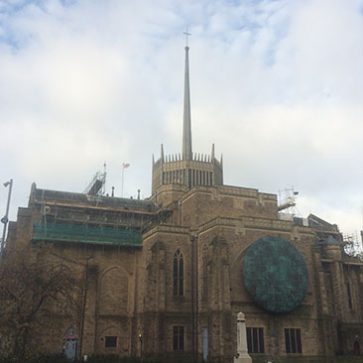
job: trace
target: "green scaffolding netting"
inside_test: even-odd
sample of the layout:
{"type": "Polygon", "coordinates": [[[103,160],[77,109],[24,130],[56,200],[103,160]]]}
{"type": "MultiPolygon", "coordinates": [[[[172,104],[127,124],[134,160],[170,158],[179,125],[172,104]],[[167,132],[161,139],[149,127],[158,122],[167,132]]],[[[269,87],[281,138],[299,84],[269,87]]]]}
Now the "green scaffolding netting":
{"type": "Polygon", "coordinates": [[[33,240],[47,240],[71,242],[114,245],[125,246],[141,246],[141,234],[139,230],[133,229],[115,228],[107,226],[96,226],[81,224],[73,224],[69,223],[65,224],[49,224],[43,223],[33,225],[33,240]]]}

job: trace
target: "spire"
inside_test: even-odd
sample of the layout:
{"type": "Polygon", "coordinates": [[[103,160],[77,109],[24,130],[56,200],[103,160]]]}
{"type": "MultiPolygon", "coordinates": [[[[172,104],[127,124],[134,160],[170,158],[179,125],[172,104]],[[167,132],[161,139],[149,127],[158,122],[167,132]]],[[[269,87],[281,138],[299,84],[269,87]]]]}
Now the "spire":
{"type": "Polygon", "coordinates": [[[190,96],[189,73],[189,49],[188,44],[185,48],[185,68],[184,91],[184,101],[183,124],[183,136],[182,151],[182,155],[184,160],[192,160],[192,146],[191,123],[191,117],[190,96]]]}
{"type": "Polygon", "coordinates": [[[163,144],[161,144],[161,161],[163,164],[164,160],[164,151],[163,144]]]}

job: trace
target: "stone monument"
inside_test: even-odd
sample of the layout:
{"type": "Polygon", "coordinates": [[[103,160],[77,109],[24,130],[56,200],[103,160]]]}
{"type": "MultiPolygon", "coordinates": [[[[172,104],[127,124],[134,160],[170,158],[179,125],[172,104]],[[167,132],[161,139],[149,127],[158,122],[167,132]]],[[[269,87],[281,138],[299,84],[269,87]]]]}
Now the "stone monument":
{"type": "Polygon", "coordinates": [[[245,323],[245,315],[241,312],[239,312],[237,316],[237,353],[234,359],[234,363],[252,363],[252,360],[248,353],[247,346],[246,326],[245,323]]]}

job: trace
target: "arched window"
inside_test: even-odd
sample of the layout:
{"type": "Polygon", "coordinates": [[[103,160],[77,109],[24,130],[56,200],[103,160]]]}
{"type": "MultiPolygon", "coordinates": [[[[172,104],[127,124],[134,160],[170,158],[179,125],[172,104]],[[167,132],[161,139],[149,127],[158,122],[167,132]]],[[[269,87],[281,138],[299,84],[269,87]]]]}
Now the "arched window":
{"type": "Polygon", "coordinates": [[[173,295],[176,296],[183,296],[184,292],[183,286],[184,274],[184,269],[183,256],[179,249],[178,249],[174,255],[173,262],[173,295]]]}

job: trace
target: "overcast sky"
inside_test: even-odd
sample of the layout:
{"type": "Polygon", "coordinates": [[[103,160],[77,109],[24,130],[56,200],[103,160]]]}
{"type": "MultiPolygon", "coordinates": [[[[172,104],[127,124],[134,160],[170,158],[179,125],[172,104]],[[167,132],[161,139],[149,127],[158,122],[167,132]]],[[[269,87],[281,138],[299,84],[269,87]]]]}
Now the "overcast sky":
{"type": "MultiPolygon", "coordinates": [[[[343,232],[351,233],[362,229],[363,219],[363,0],[223,0],[216,1],[198,0],[56,0],[42,1],[0,0],[0,182],[14,178],[11,218],[15,219],[17,207],[27,205],[32,181],[40,188],[82,192],[97,171],[107,162],[107,193],[114,184],[117,196],[121,193],[122,162],[131,163],[125,174],[124,196],[136,196],[139,188],[143,198],[151,194],[151,157],[159,157],[162,142],[166,153],[181,153],[185,27],[189,26],[192,118],[194,152],[210,153],[211,144],[215,142],[217,155],[223,154],[225,184],[256,188],[261,191],[274,193],[293,187],[299,192],[297,212],[304,217],[311,213],[338,225],[343,232]]],[[[8,189],[0,185],[0,214],[4,214],[8,189]]]]}

